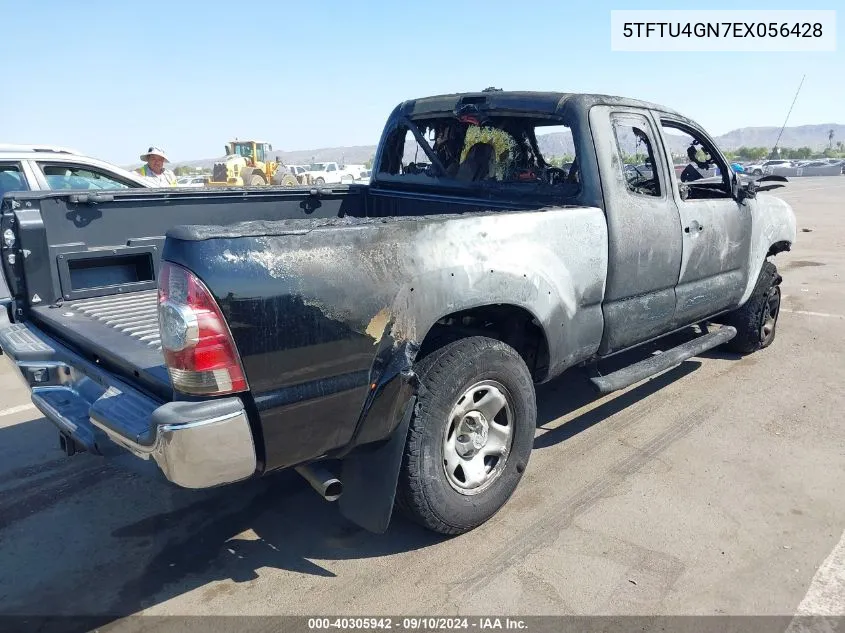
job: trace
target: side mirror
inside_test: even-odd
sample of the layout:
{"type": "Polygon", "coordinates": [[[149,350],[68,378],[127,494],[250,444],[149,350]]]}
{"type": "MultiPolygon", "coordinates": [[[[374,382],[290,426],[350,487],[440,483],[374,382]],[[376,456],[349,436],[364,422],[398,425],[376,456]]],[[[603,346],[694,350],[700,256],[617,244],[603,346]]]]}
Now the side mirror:
{"type": "Polygon", "coordinates": [[[740,182],[737,191],[737,201],[741,203],[748,199],[752,199],[756,198],[758,187],[756,181],[752,180],[744,183],[740,182]]]}

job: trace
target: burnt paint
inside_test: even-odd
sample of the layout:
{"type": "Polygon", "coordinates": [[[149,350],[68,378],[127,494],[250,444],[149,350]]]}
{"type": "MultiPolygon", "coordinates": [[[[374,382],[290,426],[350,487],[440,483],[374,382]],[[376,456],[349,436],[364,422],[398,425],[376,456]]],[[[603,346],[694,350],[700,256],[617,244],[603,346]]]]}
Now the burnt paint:
{"type": "Polygon", "coordinates": [[[591,109],[590,116],[592,134],[597,147],[607,149],[598,153],[600,179],[605,197],[609,248],[608,253],[609,266],[603,308],[606,325],[600,349],[600,354],[609,354],[653,337],[671,328],[676,306],[675,290],[682,259],[682,236],[679,214],[668,187],[669,167],[659,145],[657,127],[649,112],[623,105],[616,106],[600,105],[591,109]],[[624,117],[624,123],[645,129],[651,139],[657,161],[654,171],[660,185],[660,196],[651,196],[631,192],[628,188],[617,149],[617,142],[611,122],[613,116],[624,117]]]}
{"type": "Polygon", "coordinates": [[[392,386],[393,380],[407,381],[416,350],[433,324],[449,312],[498,303],[519,306],[534,315],[544,331],[550,347],[549,377],[595,353],[602,329],[600,303],[604,288],[606,237],[603,213],[599,208],[565,207],[530,213],[508,211],[413,218],[367,219],[348,218],[315,222],[294,220],[192,231],[173,231],[167,241],[164,257],[197,272],[218,300],[231,327],[260,417],[268,468],[278,468],[320,456],[355,442],[376,441],[391,430],[391,416],[365,414],[369,407],[381,412],[396,409],[402,388],[392,386]],[[371,383],[379,385],[371,395],[371,383]]]}

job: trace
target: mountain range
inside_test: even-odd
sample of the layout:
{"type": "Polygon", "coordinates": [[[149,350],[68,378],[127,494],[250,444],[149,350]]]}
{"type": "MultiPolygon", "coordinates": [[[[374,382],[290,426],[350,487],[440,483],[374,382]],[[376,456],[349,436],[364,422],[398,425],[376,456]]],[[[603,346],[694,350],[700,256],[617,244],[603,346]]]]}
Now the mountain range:
{"type": "MultiPolygon", "coordinates": [[[[332,161],[348,164],[363,164],[373,157],[377,145],[364,145],[362,146],[342,146],[302,150],[280,151],[271,152],[273,157],[278,156],[284,164],[309,164],[313,162],[327,162],[332,161]]],[[[792,148],[809,147],[815,151],[821,151],[828,146],[830,129],[834,132],[834,146],[837,141],[845,141],[845,124],[816,124],[788,127],[784,128],[778,146],[792,148]]],[[[782,128],[774,126],[766,127],[747,127],[736,129],[713,138],[722,150],[731,151],[743,146],[748,147],[773,147],[782,128]]],[[[537,137],[543,156],[561,156],[574,153],[571,134],[567,132],[556,132],[537,137]]],[[[182,166],[201,168],[210,168],[215,161],[220,161],[221,157],[174,162],[173,167],[182,166]]],[[[683,154],[687,146],[686,137],[671,135],[669,142],[673,153],[683,154]]]]}

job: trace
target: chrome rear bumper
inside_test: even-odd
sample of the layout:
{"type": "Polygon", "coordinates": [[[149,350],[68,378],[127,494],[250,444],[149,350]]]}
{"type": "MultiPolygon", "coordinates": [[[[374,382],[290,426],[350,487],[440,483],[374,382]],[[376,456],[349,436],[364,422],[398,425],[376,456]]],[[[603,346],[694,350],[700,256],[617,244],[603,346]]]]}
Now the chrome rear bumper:
{"type": "Polygon", "coordinates": [[[152,412],[151,422],[155,432],[151,445],[141,444],[122,435],[108,424],[92,416],[90,421],[112,440],[140,458],[154,460],[169,481],[186,488],[206,488],[239,481],[250,477],[255,473],[257,462],[251,429],[240,398],[230,398],[208,402],[174,402],[163,405],[152,412]]]}
{"type": "Polygon", "coordinates": [[[29,388],[33,404],[55,425],[66,440],[73,439],[73,446],[96,454],[107,455],[121,452],[118,446],[143,459],[153,459],[169,481],[186,488],[208,488],[247,479],[256,473],[257,465],[255,443],[243,402],[237,397],[192,402],[182,401],[164,403],[154,400],[101,367],[90,362],[31,325],[9,323],[7,319],[0,318],[0,347],[2,354],[29,388]]]}

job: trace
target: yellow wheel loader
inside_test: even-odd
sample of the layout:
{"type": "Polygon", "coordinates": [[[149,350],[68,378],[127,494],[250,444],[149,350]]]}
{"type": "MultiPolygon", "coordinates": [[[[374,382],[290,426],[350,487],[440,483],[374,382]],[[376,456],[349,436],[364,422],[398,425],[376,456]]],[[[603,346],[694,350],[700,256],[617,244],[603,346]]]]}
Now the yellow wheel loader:
{"type": "Polygon", "coordinates": [[[274,184],[274,175],[278,183],[287,186],[295,186],[299,184],[296,178],[290,174],[278,174],[279,162],[267,160],[268,153],[272,151],[272,145],[261,141],[249,140],[235,140],[225,144],[225,160],[214,164],[211,178],[208,182],[208,186],[228,186],[233,187],[242,186],[253,187],[274,184]]]}

